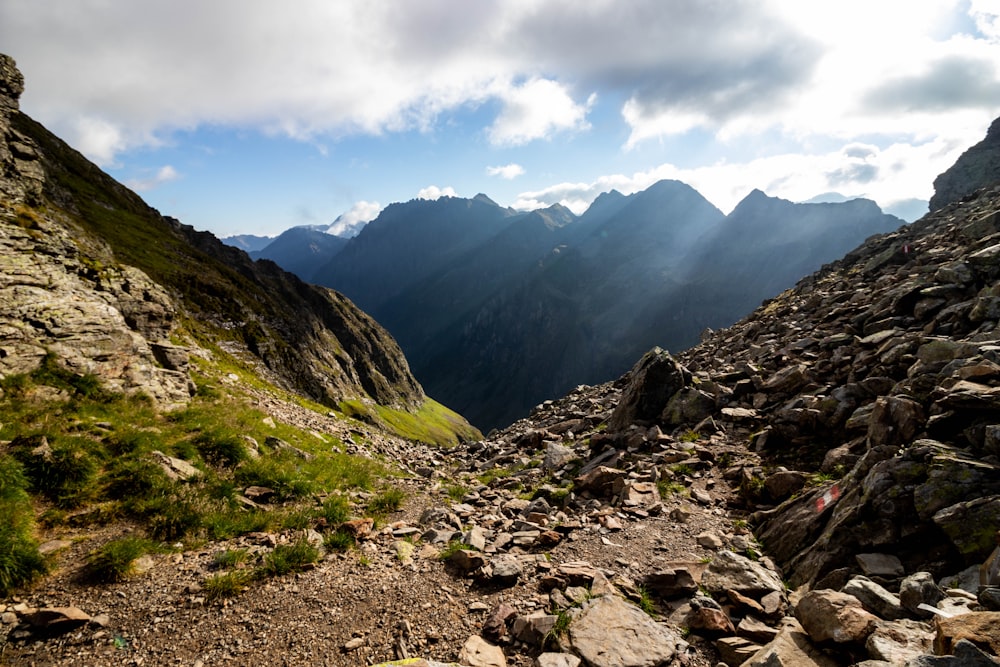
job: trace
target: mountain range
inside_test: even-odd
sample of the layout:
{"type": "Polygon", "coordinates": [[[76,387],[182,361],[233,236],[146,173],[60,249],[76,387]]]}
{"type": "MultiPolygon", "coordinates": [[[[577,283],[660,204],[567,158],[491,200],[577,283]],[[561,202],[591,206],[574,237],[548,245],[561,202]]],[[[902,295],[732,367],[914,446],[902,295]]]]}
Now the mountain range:
{"type": "Polygon", "coordinates": [[[663,181],[630,196],[614,191],[604,193],[580,216],[560,205],[525,213],[501,206],[482,193],[471,199],[449,197],[392,204],[354,238],[333,240],[312,228],[293,227],[253,256],[269,258],[306,280],[337,289],[373,316],[395,336],[426,391],[485,429],[504,425],[527,413],[537,403],[577,385],[603,382],[624,372],[635,358],[654,345],[680,351],[695,344],[702,330],[727,326],[801,277],[838,257],[870,235],[895,229],[905,222],[884,213],[871,201],[859,199],[836,203],[796,204],[753,191],[727,216],[689,186],[677,181],[663,181]]]}

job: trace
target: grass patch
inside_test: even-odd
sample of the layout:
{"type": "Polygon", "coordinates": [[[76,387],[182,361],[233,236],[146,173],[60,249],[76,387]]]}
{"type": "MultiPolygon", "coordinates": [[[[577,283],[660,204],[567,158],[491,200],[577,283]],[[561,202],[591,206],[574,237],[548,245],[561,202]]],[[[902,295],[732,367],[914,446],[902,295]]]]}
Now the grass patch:
{"type": "Polygon", "coordinates": [[[405,492],[396,487],[390,487],[375,495],[370,499],[367,505],[367,514],[376,517],[382,517],[399,510],[406,496],[405,492]]]}
{"type": "Polygon", "coordinates": [[[235,568],[245,563],[249,557],[249,552],[245,549],[227,549],[223,551],[217,552],[213,558],[213,565],[218,568],[225,569],[230,569],[235,568]]]}
{"type": "Polygon", "coordinates": [[[244,569],[237,569],[232,571],[208,577],[203,584],[206,599],[212,601],[237,595],[243,591],[255,579],[255,572],[244,569]]]}
{"type": "Polygon", "coordinates": [[[339,408],[346,415],[363,421],[380,423],[401,437],[443,447],[452,447],[464,442],[476,441],[482,438],[482,434],[468,423],[458,414],[433,400],[428,398],[416,413],[409,412],[378,405],[370,406],[355,400],[341,402],[339,408]]]}
{"type": "Polygon", "coordinates": [[[6,596],[12,589],[26,584],[47,571],[46,563],[37,549],[37,544],[33,537],[34,513],[27,490],[28,480],[20,463],[10,456],[0,456],[0,518],[0,572],[0,596],[6,596]]]}
{"type": "Polygon", "coordinates": [[[98,582],[109,583],[121,582],[133,574],[136,560],[151,551],[152,545],[147,539],[133,537],[110,541],[89,555],[88,560],[88,567],[87,571],[90,577],[98,582]]]}
{"type": "Polygon", "coordinates": [[[318,561],[320,555],[318,549],[307,541],[302,540],[290,545],[280,545],[265,556],[261,569],[262,574],[269,576],[281,576],[285,574],[303,569],[307,566],[318,561]]]}
{"type": "Polygon", "coordinates": [[[336,527],[350,519],[351,513],[351,506],[347,497],[340,495],[333,495],[324,500],[320,511],[320,515],[330,527],[336,527]]]}
{"type": "Polygon", "coordinates": [[[690,493],[686,486],[682,483],[661,478],[661,479],[657,481],[657,487],[659,494],[662,499],[668,498],[674,495],[688,496],[690,493]]]}
{"type": "Polygon", "coordinates": [[[324,536],[324,547],[331,551],[346,551],[354,547],[356,543],[354,536],[346,530],[338,529],[324,536]]]}

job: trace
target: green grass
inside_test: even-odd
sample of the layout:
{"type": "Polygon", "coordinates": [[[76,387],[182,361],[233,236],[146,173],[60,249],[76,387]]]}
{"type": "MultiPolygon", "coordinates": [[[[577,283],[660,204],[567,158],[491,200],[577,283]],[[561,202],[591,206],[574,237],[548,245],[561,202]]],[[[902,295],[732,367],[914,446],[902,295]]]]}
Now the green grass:
{"type": "Polygon", "coordinates": [[[482,434],[455,412],[431,399],[426,399],[416,414],[379,405],[369,406],[357,400],[344,401],[339,404],[341,412],[348,416],[357,418],[363,421],[375,421],[383,424],[390,430],[401,437],[443,447],[453,447],[462,442],[478,440],[482,438],[482,434]]]}
{"type": "Polygon", "coordinates": [[[327,498],[323,503],[320,512],[320,516],[326,521],[327,525],[334,528],[350,519],[351,513],[351,506],[347,497],[340,495],[334,495],[327,498]]]}
{"type": "Polygon", "coordinates": [[[237,595],[254,581],[256,572],[244,569],[237,569],[228,572],[208,577],[203,584],[206,599],[212,601],[237,595]]]}
{"type": "Polygon", "coordinates": [[[324,547],[331,551],[346,551],[355,546],[356,542],[352,534],[345,530],[338,529],[324,536],[324,547]]]}
{"type": "Polygon", "coordinates": [[[279,545],[264,557],[261,573],[267,576],[279,576],[301,569],[319,560],[319,550],[304,539],[291,545],[279,545]]]}
{"type": "Polygon", "coordinates": [[[0,456],[0,515],[3,519],[0,523],[0,596],[5,596],[13,589],[29,583],[47,570],[46,563],[37,550],[37,544],[33,537],[34,513],[27,490],[28,480],[20,463],[10,456],[0,456]]]}
{"type": "Polygon", "coordinates": [[[110,541],[89,555],[87,572],[91,578],[99,582],[108,583],[121,582],[133,574],[136,560],[151,551],[152,547],[151,543],[146,539],[133,537],[110,541]]]}
{"type": "Polygon", "coordinates": [[[653,616],[655,615],[655,604],[648,590],[643,586],[639,586],[638,590],[640,597],[638,604],[639,608],[648,615],[653,616]]]}
{"type": "Polygon", "coordinates": [[[660,497],[664,499],[674,495],[679,495],[686,496],[690,493],[686,486],[682,483],[661,478],[661,479],[657,481],[657,487],[660,497]]]}
{"type": "Polygon", "coordinates": [[[367,512],[370,516],[379,517],[385,516],[400,509],[406,496],[405,492],[396,487],[389,487],[372,497],[367,504],[367,512]]]}
{"type": "Polygon", "coordinates": [[[249,557],[249,552],[245,549],[225,549],[227,550],[217,552],[213,558],[213,565],[218,568],[231,569],[239,566],[245,563],[249,557]]]}

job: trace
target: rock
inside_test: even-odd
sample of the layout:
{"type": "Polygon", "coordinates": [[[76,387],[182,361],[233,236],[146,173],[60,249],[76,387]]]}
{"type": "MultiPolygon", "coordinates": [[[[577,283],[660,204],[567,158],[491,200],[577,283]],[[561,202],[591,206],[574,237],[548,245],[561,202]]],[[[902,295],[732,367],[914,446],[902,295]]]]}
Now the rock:
{"type": "Polygon", "coordinates": [[[764,480],[764,490],[768,498],[774,502],[779,502],[800,491],[805,485],[808,480],[807,475],[801,472],[784,470],[775,472],[767,476],[764,480]]]}
{"type": "Polygon", "coordinates": [[[546,446],[545,456],[542,463],[542,469],[549,472],[555,471],[560,469],[579,458],[573,449],[554,442],[548,442],[546,446]]]}
{"type": "Polygon", "coordinates": [[[888,554],[861,553],[856,555],[855,558],[862,571],[866,576],[895,577],[899,577],[904,575],[905,571],[898,557],[888,554]]]}
{"type": "Polygon", "coordinates": [[[702,564],[695,563],[685,564],[670,564],[663,569],[643,576],[640,582],[650,591],[663,599],[670,599],[689,596],[697,591],[701,575],[705,568],[702,564]]]}
{"type": "Polygon", "coordinates": [[[875,582],[863,576],[854,576],[840,591],[858,599],[866,609],[886,620],[895,620],[906,617],[906,613],[901,604],[899,597],[893,594],[875,582]]]}
{"type": "Polygon", "coordinates": [[[953,655],[943,656],[933,656],[925,655],[914,658],[906,662],[904,667],[996,667],[1000,665],[1000,661],[981,650],[971,642],[967,640],[961,640],[956,643],[953,655]]]}
{"type": "Polygon", "coordinates": [[[934,514],[933,520],[944,532],[958,551],[969,561],[983,561],[994,548],[996,527],[1000,525],[1000,494],[955,504],[934,514]],[[983,527],[977,530],[970,530],[971,526],[983,527]]]}
{"type": "Polygon", "coordinates": [[[499,603],[490,613],[488,617],[484,622],[482,630],[483,636],[493,641],[498,641],[507,635],[507,623],[516,616],[516,611],[513,607],[506,603],[499,603]]]}
{"type": "Polygon", "coordinates": [[[541,612],[535,612],[527,615],[517,616],[514,620],[511,630],[512,638],[534,647],[541,647],[554,626],[559,617],[541,612]]]}
{"type": "Polygon", "coordinates": [[[70,631],[91,621],[90,615],[76,607],[50,607],[34,609],[28,611],[22,615],[22,619],[35,628],[56,634],[70,631]]]}
{"type": "Polygon", "coordinates": [[[864,610],[860,602],[851,595],[830,590],[814,590],[805,594],[794,608],[795,617],[811,638],[817,642],[832,641],[838,643],[852,642],[862,644],[877,626],[878,618],[864,610]]]}
{"type": "Polygon", "coordinates": [[[731,667],[737,667],[741,665],[756,654],[762,648],[753,642],[741,637],[723,637],[715,641],[715,646],[723,663],[731,667]]]}
{"type": "Polygon", "coordinates": [[[566,653],[545,652],[538,655],[535,661],[536,667],[580,667],[581,662],[580,658],[572,654],[566,653]]]}
{"type": "Polygon", "coordinates": [[[348,641],[343,645],[343,651],[348,652],[354,651],[362,647],[367,643],[364,637],[355,637],[348,641]]]}
{"type": "Polygon", "coordinates": [[[459,654],[458,660],[463,665],[470,667],[506,667],[506,659],[502,649],[489,643],[478,635],[472,635],[465,642],[459,654]]]}
{"type": "Polygon", "coordinates": [[[904,578],[900,586],[899,599],[902,606],[912,615],[918,618],[930,618],[933,614],[918,608],[920,604],[925,604],[934,608],[945,596],[944,591],[936,585],[931,574],[927,572],[918,572],[904,578]]]}
{"type": "Polygon", "coordinates": [[[782,624],[776,637],[745,662],[741,667],[839,667],[839,662],[826,655],[811,642],[809,636],[803,629],[798,622],[791,618],[787,618],[782,624]]]}
{"type": "Polygon", "coordinates": [[[866,640],[865,646],[870,658],[874,660],[881,660],[894,665],[902,665],[909,660],[927,652],[930,648],[933,637],[932,632],[923,624],[908,620],[899,623],[881,624],[866,640]]]}
{"type": "Polygon", "coordinates": [[[721,539],[716,534],[709,532],[704,532],[696,536],[696,540],[699,545],[705,548],[714,550],[722,547],[723,543],[721,539]]]}
{"type": "Polygon", "coordinates": [[[728,588],[750,596],[784,591],[784,585],[779,576],[758,562],[753,561],[746,557],[728,550],[720,550],[712,558],[702,578],[702,586],[710,593],[724,593],[728,588]]]}
{"type": "Polygon", "coordinates": [[[346,521],[339,527],[345,531],[358,541],[365,539],[371,534],[374,526],[374,520],[371,518],[363,518],[346,521]]]}
{"type": "Polygon", "coordinates": [[[495,583],[502,586],[514,586],[523,573],[522,568],[517,558],[511,555],[502,555],[494,558],[490,561],[492,568],[492,575],[491,580],[495,583]]]}
{"type": "Polygon", "coordinates": [[[650,423],[658,419],[670,399],[690,381],[690,373],[685,369],[667,352],[659,348],[655,348],[645,354],[628,374],[628,383],[622,392],[621,398],[610,419],[609,429],[613,431],[622,431],[632,423],[650,423]]]}
{"type": "Polygon", "coordinates": [[[675,654],[677,646],[682,643],[681,639],[665,626],[656,623],[641,611],[615,596],[604,596],[588,601],[569,626],[568,641],[574,653],[578,655],[591,667],[652,667],[669,662],[675,654]]]}
{"type": "Polygon", "coordinates": [[[199,478],[203,475],[202,471],[196,468],[191,464],[186,461],[169,456],[162,452],[155,450],[150,453],[150,457],[158,463],[169,479],[176,481],[186,481],[199,478]]]}
{"type": "Polygon", "coordinates": [[[731,620],[718,603],[711,598],[704,596],[695,596],[689,603],[691,609],[685,619],[686,626],[699,634],[706,634],[710,636],[731,635],[736,632],[731,620]]]}
{"type": "Polygon", "coordinates": [[[773,640],[778,633],[778,630],[766,624],[752,616],[746,615],[739,623],[737,627],[737,633],[740,637],[744,637],[760,643],[765,644],[773,640]]]}
{"type": "Polygon", "coordinates": [[[466,549],[460,549],[453,552],[448,560],[460,570],[466,573],[472,572],[481,569],[486,563],[486,559],[480,552],[466,549]]]}
{"type": "Polygon", "coordinates": [[[1000,655],[1000,612],[975,612],[960,615],[949,618],[939,618],[936,622],[936,633],[933,644],[935,653],[941,655],[953,653],[959,640],[967,640],[978,646],[988,650],[994,655],[1000,655]]]}

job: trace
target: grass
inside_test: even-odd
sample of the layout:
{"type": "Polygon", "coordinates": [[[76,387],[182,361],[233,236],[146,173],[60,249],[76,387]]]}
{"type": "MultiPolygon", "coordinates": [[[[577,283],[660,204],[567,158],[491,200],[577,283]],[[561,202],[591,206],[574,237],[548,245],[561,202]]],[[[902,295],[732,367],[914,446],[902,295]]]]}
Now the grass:
{"type": "Polygon", "coordinates": [[[367,405],[358,400],[344,401],[339,404],[340,409],[345,415],[365,421],[381,423],[397,435],[404,438],[442,447],[452,447],[461,443],[481,439],[482,435],[477,429],[467,424],[460,415],[431,399],[426,399],[416,414],[379,405],[367,405]]]}
{"type": "Polygon", "coordinates": [[[686,496],[690,493],[686,486],[682,483],[662,478],[656,482],[659,494],[662,499],[668,498],[674,495],[679,495],[686,496]]]}
{"type": "Polygon", "coordinates": [[[279,545],[272,551],[265,556],[261,571],[264,576],[279,576],[303,569],[307,566],[318,561],[320,555],[319,550],[304,539],[290,545],[279,545]]]}
{"type": "Polygon", "coordinates": [[[147,539],[132,537],[110,541],[89,555],[87,572],[90,577],[98,582],[107,583],[121,582],[133,574],[136,560],[152,550],[153,546],[147,539]]]}
{"type": "Polygon", "coordinates": [[[437,558],[442,561],[447,561],[458,552],[466,548],[465,544],[458,540],[451,540],[438,554],[437,558]]]}
{"type": "Polygon", "coordinates": [[[249,552],[245,549],[225,549],[227,550],[217,552],[213,558],[213,565],[218,568],[231,569],[239,566],[245,563],[249,557],[249,552]]]}
{"type": "Polygon", "coordinates": [[[638,604],[639,608],[648,615],[655,616],[655,604],[649,592],[645,587],[640,585],[638,588],[640,598],[638,604]]]}
{"type": "Polygon", "coordinates": [[[406,496],[402,490],[396,487],[390,487],[375,495],[370,499],[367,505],[367,512],[370,516],[377,517],[382,517],[399,510],[406,496]]]}
{"type": "Polygon", "coordinates": [[[46,562],[37,549],[37,544],[33,537],[34,513],[27,489],[28,481],[21,464],[10,456],[0,456],[0,516],[5,517],[0,523],[0,596],[5,596],[12,590],[28,583],[47,570],[46,562]]]}
{"type": "Polygon", "coordinates": [[[208,577],[203,584],[206,599],[212,601],[237,595],[255,580],[255,572],[244,569],[237,569],[228,572],[208,577]]]}
{"type": "Polygon", "coordinates": [[[346,551],[355,546],[356,542],[352,534],[345,530],[338,529],[325,535],[323,544],[325,548],[331,551],[346,551]]]}

